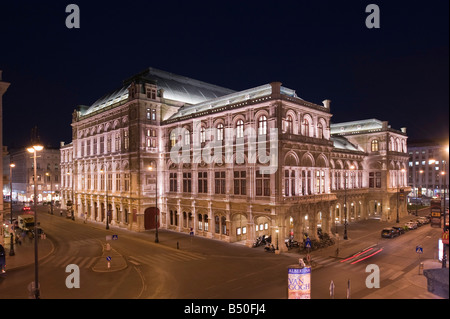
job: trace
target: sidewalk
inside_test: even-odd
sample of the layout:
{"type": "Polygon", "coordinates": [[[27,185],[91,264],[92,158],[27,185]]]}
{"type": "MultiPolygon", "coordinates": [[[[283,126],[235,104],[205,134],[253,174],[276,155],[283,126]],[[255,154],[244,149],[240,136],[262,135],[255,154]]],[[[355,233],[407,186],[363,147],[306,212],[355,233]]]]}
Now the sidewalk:
{"type": "MultiPolygon", "coordinates": [[[[34,264],[35,260],[35,245],[34,238],[31,242],[28,238],[24,238],[21,245],[17,244],[14,244],[14,256],[10,256],[10,244],[8,243],[4,245],[6,252],[6,271],[23,267],[34,264]]],[[[38,238],[38,262],[44,259],[54,252],[55,248],[53,242],[47,235],[45,239],[38,238]]]]}

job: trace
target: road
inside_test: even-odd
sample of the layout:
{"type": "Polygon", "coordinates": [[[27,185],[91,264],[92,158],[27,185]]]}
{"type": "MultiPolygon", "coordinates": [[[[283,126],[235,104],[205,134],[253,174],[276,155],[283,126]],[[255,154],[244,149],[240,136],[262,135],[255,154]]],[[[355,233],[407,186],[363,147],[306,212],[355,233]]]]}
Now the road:
{"type": "MultiPolygon", "coordinates": [[[[64,218],[58,214],[50,215],[45,207],[38,208],[41,226],[55,245],[54,252],[39,263],[39,278],[41,285],[41,297],[48,299],[244,299],[287,299],[287,267],[298,262],[299,255],[295,253],[275,254],[264,252],[262,247],[248,248],[240,244],[231,244],[169,231],[159,230],[159,243],[154,243],[154,232],[135,233],[112,226],[107,231],[104,225],[96,223],[85,223],[64,218]],[[117,234],[119,239],[110,242],[112,248],[126,260],[127,267],[122,270],[113,272],[97,272],[92,269],[102,255],[107,235],[117,234]],[[65,272],[68,264],[78,265],[80,270],[80,288],[66,288],[66,280],[70,273],[65,272]]],[[[374,291],[365,286],[367,276],[366,265],[375,264],[380,268],[381,287],[395,287],[395,283],[410,270],[418,266],[418,256],[415,252],[416,245],[421,244],[425,251],[421,258],[433,258],[440,230],[426,226],[392,239],[381,239],[379,230],[368,232],[361,225],[360,230],[368,233],[362,240],[367,247],[372,246],[371,252],[380,252],[360,262],[353,259],[342,262],[345,258],[336,259],[326,254],[313,254],[313,260],[321,266],[313,270],[311,298],[316,299],[329,299],[329,286],[332,279],[335,285],[335,299],[346,299],[348,279],[351,284],[351,299],[358,299],[368,297],[374,291]]],[[[26,287],[34,280],[34,264],[8,271],[7,277],[0,280],[0,298],[22,299],[30,297],[26,287]]],[[[357,230],[355,225],[349,231],[350,237],[357,230]]],[[[370,224],[376,229],[382,226],[370,224]]]]}

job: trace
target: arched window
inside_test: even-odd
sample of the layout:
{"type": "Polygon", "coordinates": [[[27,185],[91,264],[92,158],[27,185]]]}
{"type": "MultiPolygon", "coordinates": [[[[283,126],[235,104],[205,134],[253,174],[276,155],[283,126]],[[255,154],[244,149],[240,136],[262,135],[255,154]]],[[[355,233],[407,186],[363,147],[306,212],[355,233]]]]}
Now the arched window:
{"type": "Polygon", "coordinates": [[[221,123],[217,125],[217,140],[219,141],[223,141],[224,137],[224,127],[222,123],[221,123]]]}
{"type": "Polygon", "coordinates": [[[317,136],[319,139],[323,139],[323,126],[320,122],[317,127],[317,136]]]}
{"type": "Polygon", "coordinates": [[[173,147],[173,145],[174,147],[177,142],[177,137],[174,131],[172,130],[170,134],[170,139],[172,148],[173,147]]]}
{"type": "Polygon", "coordinates": [[[186,129],[184,132],[184,144],[186,145],[190,145],[190,131],[186,129]]]}
{"type": "Polygon", "coordinates": [[[264,115],[263,115],[259,118],[258,123],[258,135],[266,135],[267,133],[267,117],[264,115]]]}
{"type": "Polygon", "coordinates": [[[303,135],[305,136],[309,136],[309,123],[308,119],[305,118],[303,122],[303,135]]]}
{"type": "Polygon", "coordinates": [[[203,226],[202,217],[203,215],[202,214],[198,214],[198,229],[201,230],[203,229],[202,224],[203,226]]]}
{"type": "Polygon", "coordinates": [[[200,142],[202,143],[206,142],[206,131],[204,127],[201,127],[200,134],[200,142]]]}
{"type": "Polygon", "coordinates": [[[222,215],[221,220],[222,234],[227,235],[226,219],[226,218],[227,217],[223,216],[222,215]]]}
{"type": "Polygon", "coordinates": [[[293,120],[291,115],[288,115],[285,122],[285,129],[286,133],[292,134],[293,132],[293,120]]]}
{"type": "Polygon", "coordinates": [[[243,120],[238,120],[236,124],[236,138],[243,138],[244,136],[244,124],[243,120]]]}
{"type": "Polygon", "coordinates": [[[371,143],[371,150],[372,152],[376,152],[379,151],[379,144],[378,140],[373,140],[371,143]]]}

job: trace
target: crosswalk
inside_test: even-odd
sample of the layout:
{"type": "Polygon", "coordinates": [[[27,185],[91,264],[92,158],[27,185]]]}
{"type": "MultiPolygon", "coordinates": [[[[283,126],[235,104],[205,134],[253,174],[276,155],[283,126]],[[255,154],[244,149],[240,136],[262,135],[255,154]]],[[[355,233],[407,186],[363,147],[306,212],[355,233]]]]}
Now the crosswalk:
{"type": "MultiPolygon", "coordinates": [[[[366,272],[367,263],[363,263],[353,264],[350,261],[340,262],[344,260],[332,257],[322,256],[313,257],[312,258],[313,265],[315,263],[316,266],[325,267],[331,267],[335,269],[350,271],[355,272],[366,272]]],[[[393,267],[383,266],[379,266],[381,280],[395,280],[402,276],[405,272],[405,271],[397,269],[393,267]]]]}
{"type": "Polygon", "coordinates": [[[150,265],[160,264],[161,262],[178,263],[188,262],[196,260],[202,260],[207,259],[203,255],[190,252],[169,252],[165,253],[153,254],[148,254],[132,256],[128,256],[128,261],[135,265],[145,264],[150,265]]]}
{"type": "Polygon", "coordinates": [[[43,266],[48,266],[60,268],[61,267],[65,267],[70,264],[74,264],[81,268],[86,268],[84,269],[90,268],[99,260],[100,256],[62,256],[54,255],[46,258],[38,265],[43,266]]]}

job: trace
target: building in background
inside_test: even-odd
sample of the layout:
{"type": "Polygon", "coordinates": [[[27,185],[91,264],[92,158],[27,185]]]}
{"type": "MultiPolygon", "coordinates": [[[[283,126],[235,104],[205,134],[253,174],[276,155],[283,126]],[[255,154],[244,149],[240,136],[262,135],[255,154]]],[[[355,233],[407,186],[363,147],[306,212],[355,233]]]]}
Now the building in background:
{"type": "Polygon", "coordinates": [[[429,203],[430,198],[443,198],[444,191],[448,200],[448,182],[449,184],[448,163],[449,156],[448,149],[448,141],[444,142],[428,141],[409,143],[408,148],[409,161],[408,164],[408,183],[412,188],[410,198],[412,202],[418,202],[429,203]]]}
{"type": "MultiPolygon", "coordinates": [[[[4,169],[4,173],[9,181],[9,163],[15,163],[12,173],[12,201],[22,203],[30,203],[34,198],[34,165],[33,158],[24,147],[23,149],[11,149],[8,154],[3,157],[3,162],[8,164],[8,170],[4,169]]],[[[36,159],[37,167],[37,197],[38,203],[49,202],[52,198],[54,202],[59,200],[61,171],[60,168],[60,149],[44,148],[38,155],[36,159]]],[[[3,194],[9,198],[10,194],[10,188],[9,183],[4,185],[3,190],[3,194]]]]}
{"type": "Polygon", "coordinates": [[[371,119],[331,125],[330,100],[324,100],[321,105],[303,100],[294,91],[275,82],[238,92],[160,70],[150,68],[122,82],[122,86],[89,106],[80,106],[73,112],[71,143],[61,146],[61,188],[62,204],[73,202],[76,216],[93,221],[111,224],[138,231],[160,227],[230,242],[245,240],[249,246],[257,235],[277,235],[282,240],[290,235],[300,239],[306,233],[315,238],[319,229],[332,235],[336,225],[373,217],[393,221],[399,216],[406,216],[407,174],[408,155],[406,129],[395,130],[385,121],[371,119]]]}
{"type": "MultiPolygon", "coordinates": [[[[2,70],[0,70],[0,172],[4,171],[3,170],[3,166],[2,162],[3,156],[3,106],[2,99],[3,101],[3,96],[7,90],[10,84],[11,83],[5,82],[2,79],[2,70]]],[[[4,211],[3,198],[4,197],[0,198],[0,225],[3,225],[4,211]]],[[[3,227],[0,227],[0,244],[4,244],[3,235],[3,227]]],[[[0,178],[0,189],[3,189],[3,178],[0,178]]]]}

